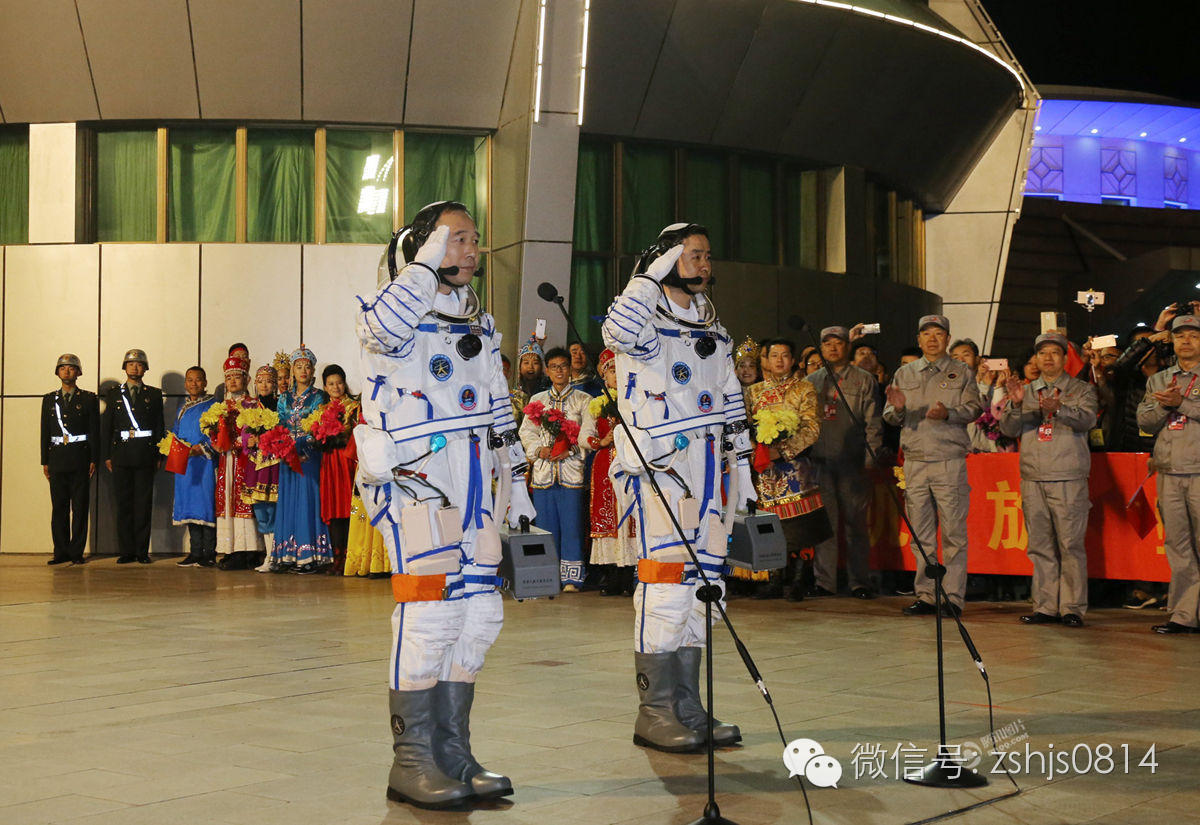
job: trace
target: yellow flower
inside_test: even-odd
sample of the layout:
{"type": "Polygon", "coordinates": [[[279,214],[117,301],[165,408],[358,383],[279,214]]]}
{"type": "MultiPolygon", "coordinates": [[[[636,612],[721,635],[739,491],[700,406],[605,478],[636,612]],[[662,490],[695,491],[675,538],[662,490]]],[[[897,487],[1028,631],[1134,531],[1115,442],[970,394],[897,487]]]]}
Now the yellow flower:
{"type": "Polygon", "coordinates": [[[253,407],[251,408],[243,408],[239,411],[236,421],[238,428],[264,432],[275,427],[279,424],[279,418],[276,412],[264,407],[253,407]]]}
{"type": "Polygon", "coordinates": [[[218,427],[226,411],[226,405],[222,400],[211,405],[201,416],[199,421],[199,425],[202,430],[212,430],[218,427]]]}
{"type": "Polygon", "coordinates": [[[589,411],[593,418],[600,418],[606,405],[615,401],[615,393],[611,390],[606,388],[603,394],[594,398],[589,404],[589,411]]]}
{"type": "Polygon", "coordinates": [[[785,407],[763,407],[754,414],[757,442],[764,444],[770,444],[797,430],[799,426],[799,415],[795,410],[785,407]]]}
{"type": "Polygon", "coordinates": [[[168,433],[158,444],[158,450],[163,455],[169,455],[171,444],[174,438],[173,433],[168,433]]]}
{"type": "Polygon", "coordinates": [[[897,480],[897,487],[901,490],[906,490],[906,481],[904,469],[902,466],[897,465],[892,467],[894,476],[897,480]]]}
{"type": "Polygon", "coordinates": [[[301,426],[304,432],[311,433],[316,425],[320,420],[323,414],[325,405],[320,405],[301,421],[301,426]]]}

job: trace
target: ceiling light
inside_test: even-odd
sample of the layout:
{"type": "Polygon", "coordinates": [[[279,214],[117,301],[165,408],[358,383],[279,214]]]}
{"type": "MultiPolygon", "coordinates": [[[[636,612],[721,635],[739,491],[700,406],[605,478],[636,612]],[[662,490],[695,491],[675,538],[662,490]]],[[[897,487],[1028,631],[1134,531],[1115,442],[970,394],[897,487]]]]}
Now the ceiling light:
{"type": "Polygon", "coordinates": [[[1187,141],[1187,138],[1185,137],[1181,137],[1178,142],[1183,143],[1187,141]]]}
{"type": "Polygon", "coordinates": [[[1042,126],[1040,125],[1036,125],[1034,128],[1035,131],[1040,131],[1042,130],[1042,126]]]}
{"type": "Polygon", "coordinates": [[[1092,128],[1090,131],[1091,134],[1097,134],[1099,130],[1096,128],[1092,128]]]}
{"type": "Polygon", "coordinates": [[[1139,137],[1145,138],[1148,134],[1148,133],[1144,131],[1140,133],[1139,137]]]}

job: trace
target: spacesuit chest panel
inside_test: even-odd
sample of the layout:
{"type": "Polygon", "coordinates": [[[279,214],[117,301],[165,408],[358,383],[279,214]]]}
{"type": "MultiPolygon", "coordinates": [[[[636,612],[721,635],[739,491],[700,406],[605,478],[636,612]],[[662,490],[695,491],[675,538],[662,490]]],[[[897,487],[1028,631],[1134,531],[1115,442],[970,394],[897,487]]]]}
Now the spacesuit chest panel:
{"type": "Polygon", "coordinates": [[[495,326],[490,316],[482,313],[475,323],[450,323],[429,314],[422,318],[411,345],[402,356],[374,355],[364,358],[365,379],[363,401],[364,415],[370,424],[389,433],[397,443],[421,439],[438,432],[446,434],[487,427],[492,423],[490,389],[494,381],[495,362],[491,354],[495,326]],[[472,357],[465,357],[473,348],[462,340],[475,335],[482,345],[472,357]]]}
{"type": "Polygon", "coordinates": [[[617,357],[619,404],[634,425],[656,438],[724,423],[724,400],[722,391],[728,360],[719,346],[706,357],[702,357],[696,348],[700,341],[721,342],[721,332],[715,325],[707,330],[698,330],[657,317],[653,319],[662,351],[652,362],[645,362],[622,354],[617,357]]]}

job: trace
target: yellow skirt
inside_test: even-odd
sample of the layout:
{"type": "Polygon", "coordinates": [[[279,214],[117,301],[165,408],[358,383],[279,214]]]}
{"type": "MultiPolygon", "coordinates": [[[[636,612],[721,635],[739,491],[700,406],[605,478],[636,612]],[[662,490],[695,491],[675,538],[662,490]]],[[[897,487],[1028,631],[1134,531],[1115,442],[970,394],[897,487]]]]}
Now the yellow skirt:
{"type": "Polygon", "coordinates": [[[366,576],[373,574],[391,572],[389,557],[382,535],[370,522],[361,499],[357,494],[352,497],[347,550],[344,571],[344,576],[366,576]]]}

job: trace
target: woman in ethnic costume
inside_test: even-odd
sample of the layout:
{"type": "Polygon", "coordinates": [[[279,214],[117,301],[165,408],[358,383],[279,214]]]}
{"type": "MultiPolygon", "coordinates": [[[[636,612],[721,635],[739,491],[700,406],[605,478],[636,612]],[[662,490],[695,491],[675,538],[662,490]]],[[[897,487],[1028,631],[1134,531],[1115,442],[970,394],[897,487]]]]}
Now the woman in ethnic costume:
{"type": "MultiPolygon", "coordinates": [[[[323,385],[330,402],[339,401],[343,407],[342,420],[344,434],[329,438],[322,447],[320,479],[321,518],[328,526],[334,557],[330,575],[343,574],[347,550],[354,481],[358,461],[356,447],[351,432],[352,427],[360,422],[360,405],[356,399],[348,395],[345,372],[339,365],[329,364],[322,372],[323,385]]],[[[324,410],[327,405],[322,405],[319,409],[324,410]]]]}
{"type": "Polygon", "coordinates": [[[321,455],[314,447],[313,440],[302,428],[301,421],[327,400],[325,393],[313,385],[315,356],[308,348],[302,346],[291,354],[292,386],[280,395],[278,409],[281,423],[288,427],[295,441],[302,472],[295,472],[285,462],[281,463],[276,514],[275,545],[271,554],[272,572],[316,573],[323,566],[332,563],[333,557],[328,531],[321,519],[320,495],[319,491],[321,455]]]}
{"type": "MultiPolygon", "coordinates": [[[[251,505],[258,531],[262,536],[266,551],[260,565],[255,570],[263,573],[270,572],[270,557],[274,544],[276,503],[278,498],[279,458],[262,453],[257,446],[257,436],[243,431],[243,451],[247,459],[244,468],[244,494],[251,505]]],[[[255,388],[258,406],[275,412],[278,406],[277,385],[277,371],[274,366],[264,365],[257,370],[255,377],[255,388]]]]}
{"type": "MultiPolygon", "coordinates": [[[[751,406],[749,393],[750,387],[762,381],[762,372],[760,364],[760,346],[756,340],[748,335],[734,351],[734,363],[735,373],[742,388],[747,411],[751,406]]],[[[767,582],[770,574],[766,571],[752,571],[732,565],[726,580],[734,594],[743,596],[752,594],[755,589],[755,582],[767,582]]]]}
{"type": "Polygon", "coordinates": [[[766,370],[763,381],[749,388],[749,413],[756,426],[755,439],[760,446],[756,449],[755,480],[759,509],[773,511],[780,517],[789,552],[788,568],[785,574],[772,573],[770,585],[761,588],[757,597],[768,598],[782,596],[784,580],[793,583],[788,597],[795,601],[802,600],[804,591],[799,551],[815,545],[829,536],[829,522],[822,505],[815,465],[803,455],[817,440],[819,429],[816,389],[795,372],[794,344],[785,339],[773,339],[764,342],[766,370]],[[793,429],[771,440],[764,425],[765,411],[791,410],[798,416],[798,424],[793,429]]]}
{"type": "Polygon", "coordinates": [[[257,406],[257,400],[246,392],[249,362],[238,355],[228,357],[224,365],[225,393],[223,402],[232,432],[227,433],[229,441],[219,453],[216,471],[216,494],[217,552],[223,555],[217,567],[224,570],[252,568],[263,545],[256,526],[252,505],[246,496],[245,473],[250,460],[243,448],[241,435],[233,421],[242,409],[257,406]]]}
{"type": "Polygon", "coordinates": [[[598,370],[606,388],[604,393],[591,401],[584,413],[578,442],[594,454],[590,469],[589,502],[591,548],[590,565],[606,565],[608,569],[602,595],[609,596],[625,595],[632,596],[634,588],[634,572],[639,548],[636,539],[636,518],[632,513],[626,514],[632,499],[620,505],[626,497],[618,493],[609,474],[614,453],[614,431],[617,426],[615,415],[605,415],[606,407],[616,408],[615,392],[616,388],[615,354],[606,348],[599,357],[598,370]]]}

